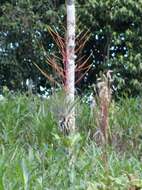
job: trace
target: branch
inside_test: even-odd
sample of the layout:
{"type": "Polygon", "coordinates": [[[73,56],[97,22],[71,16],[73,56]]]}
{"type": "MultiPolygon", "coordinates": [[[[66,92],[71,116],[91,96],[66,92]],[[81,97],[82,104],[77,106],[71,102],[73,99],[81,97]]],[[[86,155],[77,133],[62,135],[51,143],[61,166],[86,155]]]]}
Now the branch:
{"type": "Polygon", "coordinates": [[[54,83],[58,83],[57,84],[59,83],[57,82],[53,79],[54,78],[50,76],[41,69],[37,64],[33,62],[33,63],[44,76],[49,80],[54,83]]]}

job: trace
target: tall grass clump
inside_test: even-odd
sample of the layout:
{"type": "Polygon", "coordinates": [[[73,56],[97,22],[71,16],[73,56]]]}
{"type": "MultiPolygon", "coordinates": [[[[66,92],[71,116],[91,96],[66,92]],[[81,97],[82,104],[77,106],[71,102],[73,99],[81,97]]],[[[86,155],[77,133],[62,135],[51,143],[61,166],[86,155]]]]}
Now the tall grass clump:
{"type": "Polygon", "coordinates": [[[124,149],[126,150],[131,149],[131,151],[134,150],[138,152],[141,152],[142,150],[142,135],[141,137],[142,131],[142,116],[141,118],[142,112],[142,103],[140,98],[130,98],[126,97],[124,98],[120,98],[118,102],[114,102],[111,104],[110,113],[110,123],[113,143],[117,145],[120,149],[124,149]]]}
{"type": "Polygon", "coordinates": [[[0,190],[28,190],[32,189],[37,190],[50,189],[59,190],[57,189],[82,190],[133,190],[142,189],[142,166],[141,162],[142,156],[142,127],[142,105],[141,98],[121,98],[118,102],[112,101],[109,107],[109,128],[110,140],[107,146],[101,146],[96,140],[95,135],[100,127],[99,122],[99,104],[94,109],[93,115],[88,104],[81,99],[77,98],[74,106],[76,106],[76,125],[77,129],[75,135],[65,135],[60,129],[60,119],[64,112],[64,99],[60,92],[44,100],[34,95],[29,96],[18,94],[6,96],[4,100],[0,102],[0,186],[0,190]]]}

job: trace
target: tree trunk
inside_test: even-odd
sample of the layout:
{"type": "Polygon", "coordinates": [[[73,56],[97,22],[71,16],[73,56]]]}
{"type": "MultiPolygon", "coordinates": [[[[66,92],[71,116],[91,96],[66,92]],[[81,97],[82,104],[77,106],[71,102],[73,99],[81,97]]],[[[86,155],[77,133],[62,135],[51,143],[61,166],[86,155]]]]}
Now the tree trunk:
{"type": "MultiPolygon", "coordinates": [[[[65,67],[66,73],[66,78],[65,85],[66,93],[67,103],[72,106],[74,104],[75,88],[75,4],[74,0],[68,0],[66,1],[67,19],[67,26],[66,43],[66,69],[65,67]]],[[[75,130],[75,109],[73,106],[73,108],[69,114],[69,119],[68,123],[69,131],[72,132],[75,130]]]]}

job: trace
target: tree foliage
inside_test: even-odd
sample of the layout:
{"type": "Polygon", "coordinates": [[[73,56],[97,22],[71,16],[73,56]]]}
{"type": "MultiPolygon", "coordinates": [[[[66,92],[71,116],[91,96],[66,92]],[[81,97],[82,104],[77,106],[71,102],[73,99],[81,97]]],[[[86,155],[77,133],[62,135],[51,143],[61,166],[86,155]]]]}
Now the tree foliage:
{"type": "Polygon", "coordinates": [[[112,70],[113,72],[114,83],[118,93],[126,93],[135,95],[140,92],[140,90],[142,87],[142,81],[141,76],[142,72],[141,53],[142,36],[141,33],[142,29],[141,25],[142,13],[142,2],[140,1],[135,2],[131,0],[126,1],[124,0],[110,1],[112,0],[103,0],[99,1],[95,0],[87,1],[79,1],[78,15],[80,15],[80,23],[81,27],[90,28],[92,36],[88,43],[84,53],[90,54],[92,51],[93,55],[91,62],[93,62],[94,66],[91,70],[87,80],[87,85],[91,82],[96,80],[96,76],[100,71],[104,71],[108,69],[112,70]]]}
{"type": "MultiPolygon", "coordinates": [[[[77,86],[82,90],[86,88],[96,81],[97,76],[100,71],[104,72],[111,69],[113,72],[114,85],[117,93],[120,94],[126,93],[130,95],[136,95],[140,93],[142,88],[142,59],[141,55],[142,47],[142,27],[141,23],[142,17],[142,2],[139,0],[135,1],[131,0],[99,0],[101,1],[93,0],[76,0],[77,18],[77,35],[82,31],[90,30],[91,36],[81,54],[87,57],[91,54],[92,55],[87,64],[93,64],[91,69],[77,86]]],[[[0,2],[0,81],[1,85],[6,85],[11,89],[25,89],[25,82],[27,78],[32,78],[37,89],[41,85],[49,87],[49,84],[35,67],[32,62],[40,65],[52,75],[54,74],[51,68],[46,64],[45,51],[42,49],[40,44],[42,44],[48,55],[59,53],[51,36],[48,31],[48,26],[51,26],[55,30],[62,34],[65,34],[65,5],[65,1],[61,0],[53,0],[55,1],[45,0],[36,1],[30,0],[6,0],[0,2]]]]}

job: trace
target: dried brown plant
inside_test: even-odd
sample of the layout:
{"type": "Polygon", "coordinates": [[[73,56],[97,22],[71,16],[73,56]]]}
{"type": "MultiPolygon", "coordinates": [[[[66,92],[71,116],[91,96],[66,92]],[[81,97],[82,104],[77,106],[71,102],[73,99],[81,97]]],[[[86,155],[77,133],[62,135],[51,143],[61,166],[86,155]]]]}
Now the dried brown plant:
{"type": "Polygon", "coordinates": [[[112,80],[111,75],[111,71],[108,71],[106,75],[102,75],[102,76],[98,82],[99,96],[100,113],[100,125],[101,131],[104,137],[105,141],[109,140],[108,139],[109,120],[109,108],[111,100],[111,88],[110,84],[112,80]]]}
{"type": "MultiPolygon", "coordinates": [[[[97,120],[98,125],[98,129],[94,136],[97,141],[97,143],[106,143],[108,142],[108,138],[109,120],[109,109],[111,101],[111,96],[112,92],[111,87],[112,78],[111,75],[111,71],[107,71],[106,75],[104,74],[103,73],[99,79],[98,77],[97,86],[98,91],[97,100],[99,109],[96,120],[97,120]]],[[[96,109],[95,107],[94,109],[96,109]]]]}

